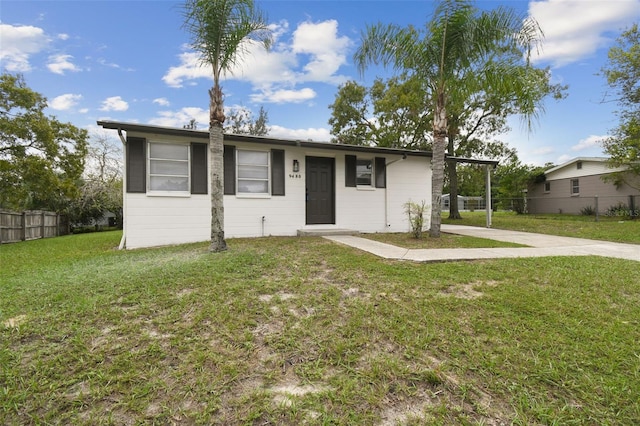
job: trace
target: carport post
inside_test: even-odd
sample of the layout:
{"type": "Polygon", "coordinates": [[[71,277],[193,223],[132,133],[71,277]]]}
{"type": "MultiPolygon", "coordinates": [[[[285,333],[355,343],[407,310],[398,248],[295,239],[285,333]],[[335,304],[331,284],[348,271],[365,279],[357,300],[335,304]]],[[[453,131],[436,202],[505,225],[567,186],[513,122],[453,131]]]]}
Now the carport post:
{"type": "Polygon", "coordinates": [[[492,221],[492,208],[491,185],[491,173],[490,164],[485,164],[486,172],[486,200],[485,204],[486,214],[486,227],[491,229],[492,221]]]}

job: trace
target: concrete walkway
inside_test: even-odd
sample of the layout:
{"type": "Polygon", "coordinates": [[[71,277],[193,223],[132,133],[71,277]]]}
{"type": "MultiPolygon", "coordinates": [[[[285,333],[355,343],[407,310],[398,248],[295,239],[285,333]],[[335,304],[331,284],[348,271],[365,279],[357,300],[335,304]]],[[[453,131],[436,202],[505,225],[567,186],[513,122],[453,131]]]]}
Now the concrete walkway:
{"type": "Polygon", "coordinates": [[[456,225],[447,225],[443,224],[441,228],[442,232],[521,244],[529,246],[521,248],[470,248],[448,249],[407,249],[355,236],[347,235],[325,236],[324,238],[362,250],[383,258],[401,260],[410,260],[420,262],[437,262],[446,261],[530,257],[569,256],[588,256],[592,255],[640,261],[640,245],[619,243],[539,234],[515,231],[456,225]]]}

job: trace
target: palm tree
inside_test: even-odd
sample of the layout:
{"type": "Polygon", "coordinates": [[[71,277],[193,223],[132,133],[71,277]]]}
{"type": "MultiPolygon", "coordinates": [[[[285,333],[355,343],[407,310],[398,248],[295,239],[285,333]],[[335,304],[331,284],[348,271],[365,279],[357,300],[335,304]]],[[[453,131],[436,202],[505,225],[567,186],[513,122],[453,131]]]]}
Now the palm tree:
{"type": "MultiPolygon", "coordinates": [[[[445,152],[448,133],[448,104],[459,104],[478,90],[477,82],[482,81],[506,93],[521,90],[516,82],[504,76],[516,75],[516,69],[522,70],[522,62],[528,63],[530,50],[540,41],[542,35],[537,23],[507,8],[501,7],[491,11],[478,11],[469,0],[443,0],[436,8],[434,15],[422,32],[413,27],[402,28],[396,25],[369,25],[362,35],[361,43],[354,55],[354,60],[362,74],[368,64],[391,65],[397,70],[418,76],[424,82],[430,95],[433,114],[432,203],[430,237],[439,237],[441,224],[441,201],[444,178],[445,152]],[[474,75],[481,78],[467,78],[474,75]]],[[[533,108],[521,111],[528,116],[537,114],[533,108]]]]}
{"type": "Polygon", "coordinates": [[[242,58],[252,43],[258,43],[268,49],[272,41],[272,36],[266,22],[266,18],[255,6],[253,0],[187,0],[183,6],[184,16],[184,28],[191,34],[191,47],[199,53],[201,62],[212,67],[213,73],[213,86],[209,91],[210,104],[209,147],[211,202],[211,239],[210,250],[216,252],[223,251],[227,248],[224,236],[224,215],[223,192],[224,185],[223,142],[223,124],[225,120],[222,89],[219,82],[223,74],[232,72],[233,68],[242,58]]]}

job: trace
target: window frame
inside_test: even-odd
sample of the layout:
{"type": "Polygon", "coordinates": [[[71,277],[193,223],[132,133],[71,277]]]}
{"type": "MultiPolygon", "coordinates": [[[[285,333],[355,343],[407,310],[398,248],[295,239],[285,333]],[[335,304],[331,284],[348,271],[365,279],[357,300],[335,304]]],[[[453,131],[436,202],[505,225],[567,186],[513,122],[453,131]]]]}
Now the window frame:
{"type": "Polygon", "coordinates": [[[149,195],[174,196],[178,197],[191,195],[191,181],[192,177],[191,170],[192,163],[191,152],[191,147],[190,143],[186,143],[171,141],[148,140],[146,152],[146,182],[147,188],[146,193],[149,195]],[[187,184],[186,189],[173,190],[171,189],[152,189],[152,177],[163,177],[175,177],[186,178],[187,184]],[[155,162],[161,162],[164,161],[182,162],[186,164],[186,174],[182,175],[174,175],[159,173],[152,173],[152,164],[155,162]],[[154,145],[175,146],[186,150],[186,159],[167,158],[157,157],[152,157],[152,148],[154,145]]]}
{"type": "Polygon", "coordinates": [[[374,178],[375,180],[375,166],[373,158],[361,157],[356,156],[356,188],[362,188],[366,189],[373,188],[375,183],[374,178]],[[369,177],[369,183],[359,183],[359,175],[360,174],[358,169],[359,163],[363,163],[365,162],[369,164],[369,169],[368,173],[369,177]]]}
{"type": "Polygon", "coordinates": [[[237,197],[252,198],[268,198],[272,196],[272,166],[271,151],[269,150],[239,148],[235,148],[235,194],[237,197]],[[266,167],[266,179],[252,178],[242,178],[240,170],[240,166],[266,167]],[[266,192],[261,192],[255,193],[242,191],[240,184],[240,181],[257,181],[266,182],[266,192]],[[265,154],[267,162],[266,166],[240,162],[240,157],[244,153],[256,153],[265,154]]]}
{"type": "Polygon", "coordinates": [[[570,179],[570,186],[571,196],[577,196],[580,194],[580,190],[579,179],[575,178],[576,179],[570,179]]]}
{"type": "Polygon", "coordinates": [[[551,183],[550,181],[546,181],[545,183],[544,181],[544,193],[550,193],[551,191],[551,183]]]}

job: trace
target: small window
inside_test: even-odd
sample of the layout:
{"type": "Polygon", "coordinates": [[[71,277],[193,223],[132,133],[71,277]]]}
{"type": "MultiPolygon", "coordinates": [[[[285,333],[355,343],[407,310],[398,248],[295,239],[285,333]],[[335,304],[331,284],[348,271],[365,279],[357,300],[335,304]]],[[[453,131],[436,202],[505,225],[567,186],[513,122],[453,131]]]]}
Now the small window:
{"type": "Polygon", "coordinates": [[[582,169],[582,163],[583,162],[579,161],[577,163],[577,169],[582,169]]]}
{"type": "Polygon", "coordinates": [[[572,179],[571,182],[571,195],[575,195],[579,194],[579,179],[572,179]]]}
{"type": "Polygon", "coordinates": [[[149,191],[170,192],[189,192],[189,184],[190,180],[189,169],[189,145],[185,144],[153,143],[149,143],[149,149],[148,168],[149,172],[148,179],[149,191]]]}
{"type": "Polygon", "coordinates": [[[358,157],[356,168],[356,184],[359,186],[372,186],[372,179],[373,165],[372,160],[360,159],[358,157]]]}
{"type": "Polygon", "coordinates": [[[241,194],[269,194],[269,158],[270,156],[268,151],[259,151],[237,150],[237,192],[241,194]]]}
{"type": "Polygon", "coordinates": [[[550,192],[551,188],[551,183],[549,182],[545,182],[544,187],[544,192],[546,193],[550,192]]]}

